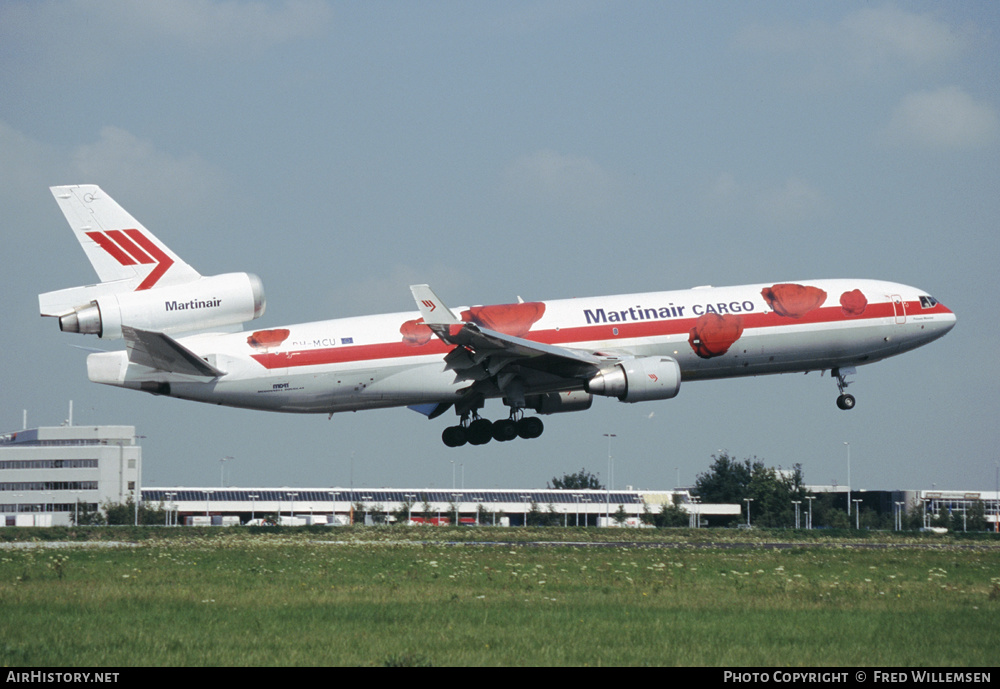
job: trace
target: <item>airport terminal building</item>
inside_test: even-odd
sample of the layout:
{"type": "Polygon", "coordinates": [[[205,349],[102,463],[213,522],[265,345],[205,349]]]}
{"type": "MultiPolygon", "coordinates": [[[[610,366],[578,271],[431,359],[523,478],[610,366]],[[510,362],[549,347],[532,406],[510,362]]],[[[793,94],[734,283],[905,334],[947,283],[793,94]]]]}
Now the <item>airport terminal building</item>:
{"type": "Polygon", "coordinates": [[[640,526],[644,513],[658,513],[663,504],[674,502],[676,494],[682,508],[689,512],[692,527],[712,516],[739,517],[740,505],[699,505],[692,502],[687,491],[507,489],[378,488],[262,488],[152,487],[141,490],[146,505],[163,507],[174,523],[194,525],[256,523],[265,518],[283,524],[322,524],[339,525],[359,523],[408,522],[414,523],[516,526],[541,522],[566,526],[640,526]]]}
{"type": "MultiPolygon", "coordinates": [[[[68,422],[61,426],[24,429],[0,435],[0,527],[71,525],[78,510],[96,511],[104,503],[126,503],[140,490],[143,505],[164,510],[166,524],[235,525],[265,519],[287,524],[342,524],[410,521],[418,523],[499,525],[512,526],[538,523],[589,526],[642,525],[644,516],[658,513],[665,504],[677,504],[688,516],[690,526],[712,525],[742,519],[742,504],[699,504],[688,490],[602,490],[295,487],[228,488],[203,486],[143,487],[141,481],[141,449],[133,426],[75,426],[68,422]]],[[[998,491],[854,491],[851,499],[878,513],[893,514],[895,510],[923,509],[924,514],[962,514],[974,505],[984,509],[989,528],[996,529],[1000,507],[998,491]]],[[[846,486],[808,486],[811,493],[846,493],[846,486]]]]}

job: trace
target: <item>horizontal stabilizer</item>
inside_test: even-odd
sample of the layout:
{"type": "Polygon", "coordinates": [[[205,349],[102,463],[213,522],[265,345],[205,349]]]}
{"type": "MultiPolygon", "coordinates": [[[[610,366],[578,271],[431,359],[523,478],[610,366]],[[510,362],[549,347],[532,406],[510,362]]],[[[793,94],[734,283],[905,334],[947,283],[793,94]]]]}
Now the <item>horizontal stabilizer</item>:
{"type": "Polygon", "coordinates": [[[113,295],[131,290],[135,286],[128,281],[117,281],[115,282],[105,282],[94,285],[75,287],[39,294],[39,308],[41,316],[50,316],[59,317],[71,313],[78,307],[92,303],[101,297],[113,295]]]}
{"type": "Polygon", "coordinates": [[[147,331],[122,325],[122,332],[126,341],[129,362],[166,372],[196,376],[217,378],[225,375],[225,372],[219,370],[169,336],[162,333],[147,331]]]}

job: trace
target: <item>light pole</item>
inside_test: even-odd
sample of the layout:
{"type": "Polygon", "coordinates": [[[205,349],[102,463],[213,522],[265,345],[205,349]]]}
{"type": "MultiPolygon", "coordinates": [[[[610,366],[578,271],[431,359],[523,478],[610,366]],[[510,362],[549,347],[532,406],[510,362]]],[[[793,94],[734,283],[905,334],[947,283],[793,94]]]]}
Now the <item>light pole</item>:
{"type": "Polygon", "coordinates": [[[227,456],[220,458],[220,488],[225,488],[224,477],[224,465],[227,460],[231,460],[234,458],[231,456],[227,456]]]}
{"type": "Polygon", "coordinates": [[[404,495],[407,499],[408,511],[408,526],[412,524],[412,504],[415,499],[416,495],[411,493],[408,493],[404,495]]]}
{"type": "Polygon", "coordinates": [[[173,499],[176,495],[176,492],[166,492],[165,496],[167,500],[165,519],[165,526],[170,526],[170,519],[171,509],[174,505],[173,504],[173,499]]]}
{"type": "Polygon", "coordinates": [[[481,496],[474,495],[470,499],[470,501],[476,504],[475,511],[475,526],[480,526],[480,516],[482,505],[483,500],[481,496]]]}
{"type": "Polygon", "coordinates": [[[847,512],[848,518],[851,514],[851,492],[850,488],[851,484],[851,458],[850,443],[845,440],[843,444],[847,446],[847,512]]]}
{"type": "Polygon", "coordinates": [[[608,438],[608,473],[606,491],[606,525],[610,520],[610,492],[613,481],[612,476],[613,469],[611,447],[611,439],[617,437],[616,434],[610,434],[606,433],[602,435],[608,438]]]}
{"type": "Polygon", "coordinates": [[[331,496],[332,501],[331,516],[331,524],[337,524],[336,511],[336,498],[340,491],[327,491],[331,496]]]}
{"type": "Polygon", "coordinates": [[[750,503],[754,500],[751,498],[747,498],[743,500],[748,503],[747,504],[747,528],[750,528],[751,524],[750,519],[750,503]]]}
{"type": "Polygon", "coordinates": [[[526,528],[527,524],[527,520],[528,500],[530,497],[530,495],[523,494],[520,496],[524,502],[524,519],[523,524],[526,528]]]}
{"type": "Polygon", "coordinates": [[[203,493],[205,494],[206,504],[206,517],[210,517],[210,495],[215,491],[210,489],[203,489],[203,493]]]}
{"type": "Polygon", "coordinates": [[[800,528],[800,509],[801,501],[797,500],[793,500],[792,503],[794,504],[795,514],[795,528],[798,529],[800,528]]]}
{"type": "Polygon", "coordinates": [[[810,531],[813,527],[813,501],[817,498],[814,496],[806,496],[806,499],[809,501],[808,523],[807,527],[810,531]]]}

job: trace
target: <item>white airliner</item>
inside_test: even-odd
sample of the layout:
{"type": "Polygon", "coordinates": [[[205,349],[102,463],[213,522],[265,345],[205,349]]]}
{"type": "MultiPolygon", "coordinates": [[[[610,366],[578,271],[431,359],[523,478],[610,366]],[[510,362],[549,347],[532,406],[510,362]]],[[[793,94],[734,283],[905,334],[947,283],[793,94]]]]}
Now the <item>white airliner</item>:
{"type": "Polygon", "coordinates": [[[829,279],[529,302],[449,309],[427,285],[410,286],[418,311],[328,320],[241,333],[242,324],[262,316],[266,304],[261,279],[246,272],[203,277],[95,185],[52,187],[52,192],[102,282],[38,295],[41,315],[59,318],[60,330],[125,340],[126,351],[90,353],[86,362],[90,381],[208,403],[281,412],[322,413],[405,406],[434,418],[454,407],[460,423],[445,428],[441,439],[450,447],[539,436],[544,428],[538,416],[525,416],[526,409],[545,414],[589,409],[595,394],[630,402],[671,399],[678,394],[682,381],[779,373],[830,370],[839,387],[838,407],[851,410],[856,400],[844,391],[855,368],[922,346],[946,334],[955,325],[955,314],[925,292],[902,284],[864,279],[829,279]],[[478,415],[487,399],[500,398],[510,411],[508,418],[492,422],[478,415]]]}

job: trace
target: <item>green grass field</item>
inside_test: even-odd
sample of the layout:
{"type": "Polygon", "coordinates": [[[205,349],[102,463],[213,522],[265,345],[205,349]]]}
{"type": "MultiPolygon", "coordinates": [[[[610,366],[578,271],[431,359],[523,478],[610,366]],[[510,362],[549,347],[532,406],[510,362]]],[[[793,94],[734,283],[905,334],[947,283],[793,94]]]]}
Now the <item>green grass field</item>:
{"type": "MultiPolygon", "coordinates": [[[[0,552],[0,662],[6,666],[387,665],[759,665],[996,666],[1000,660],[1000,545],[997,541],[901,540],[885,537],[893,546],[877,550],[877,536],[862,540],[817,538],[780,550],[760,546],[769,540],[789,542],[788,535],[698,531],[418,529],[393,528],[273,531],[173,529],[129,531],[127,547],[6,547],[0,552]],[[608,547],[576,545],[475,544],[476,538],[518,541],[671,540],[675,547],[608,547]],[[706,540],[723,542],[720,547],[698,547],[706,540]]],[[[85,532],[89,539],[115,531],[85,532]]]]}

